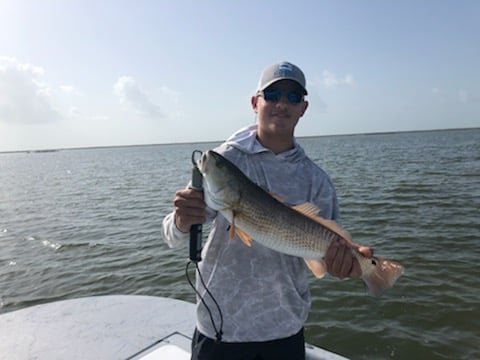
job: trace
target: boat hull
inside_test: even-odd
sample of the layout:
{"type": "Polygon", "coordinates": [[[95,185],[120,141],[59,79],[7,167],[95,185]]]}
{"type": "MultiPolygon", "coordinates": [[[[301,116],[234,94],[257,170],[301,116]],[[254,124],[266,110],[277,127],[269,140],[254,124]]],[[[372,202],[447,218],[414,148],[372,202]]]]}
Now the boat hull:
{"type": "MultiPolygon", "coordinates": [[[[177,360],[190,359],[190,345],[195,325],[195,304],[175,299],[148,296],[126,295],[111,295],[90,297],[59,301],[34,306],[0,315],[0,354],[6,358],[25,359],[69,359],[73,360],[100,359],[164,360],[173,359],[177,360]]],[[[345,360],[346,358],[306,343],[307,360],[345,360]]]]}

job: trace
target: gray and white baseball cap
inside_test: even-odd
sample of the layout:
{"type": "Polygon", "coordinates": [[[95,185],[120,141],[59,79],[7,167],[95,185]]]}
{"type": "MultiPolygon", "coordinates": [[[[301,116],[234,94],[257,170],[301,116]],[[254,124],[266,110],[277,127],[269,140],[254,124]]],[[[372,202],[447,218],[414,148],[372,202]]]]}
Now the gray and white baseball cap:
{"type": "Polygon", "coordinates": [[[274,83],[281,80],[285,80],[285,79],[294,81],[300,85],[304,91],[304,94],[307,95],[306,84],[305,76],[300,68],[293,64],[288,62],[282,61],[284,62],[275,63],[269,66],[263,71],[259,81],[257,91],[262,91],[274,83]]]}

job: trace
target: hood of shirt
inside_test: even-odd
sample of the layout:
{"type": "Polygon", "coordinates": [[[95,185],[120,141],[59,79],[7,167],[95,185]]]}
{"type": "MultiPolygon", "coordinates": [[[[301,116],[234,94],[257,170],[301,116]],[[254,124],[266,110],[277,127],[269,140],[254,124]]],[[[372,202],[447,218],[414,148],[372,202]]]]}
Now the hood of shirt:
{"type": "MultiPolygon", "coordinates": [[[[265,152],[273,152],[267,148],[266,148],[257,140],[257,125],[255,124],[243,128],[234,133],[231,137],[226,140],[225,144],[234,147],[247,154],[253,154],[265,152]]],[[[306,156],[304,150],[297,142],[295,138],[293,140],[293,148],[275,155],[279,160],[283,159],[290,162],[295,162],[303,160],[306,156]]]]}

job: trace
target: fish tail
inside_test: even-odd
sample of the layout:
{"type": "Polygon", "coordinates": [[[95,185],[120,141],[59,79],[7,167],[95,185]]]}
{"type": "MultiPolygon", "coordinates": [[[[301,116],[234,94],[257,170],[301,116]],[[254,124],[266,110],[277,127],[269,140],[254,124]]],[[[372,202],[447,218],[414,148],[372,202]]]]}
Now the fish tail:
{"type": "Polygon", "coordinates": [[[396,281],[405,271],[403,266],[396,262],[379,258],[373,257],[367,260],[374,266],[370,266],[367,271],[362,270],[362,278],[372,295],[378,297],[382,295],[385,290],[393,286],[396,281]]]}

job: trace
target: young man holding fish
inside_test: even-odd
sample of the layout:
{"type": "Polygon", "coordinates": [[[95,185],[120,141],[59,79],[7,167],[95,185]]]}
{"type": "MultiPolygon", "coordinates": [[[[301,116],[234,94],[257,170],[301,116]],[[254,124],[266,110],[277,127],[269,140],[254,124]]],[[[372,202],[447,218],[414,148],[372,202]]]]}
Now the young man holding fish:
{"type": "MultiPolygon", "coordinates": [[[[363,274],[359,262],[352,253],[351,244],[340,236],[326,247],[322,257],[307,265],[301,257],[290,255],[297,253],[277,251],[255,239],[255,220],[262,216],[245,216],[233,208],[220,211],[221,207],[213,195],[215,184],[209,183],[208,195],[188,188],[176,191],[174,202],[174,211],[165,218],[163,223],[166,242],[172,247],[184,245],[188,242],[191,225],[212,222],[211,232],[202,252],[203,261],[199,263],[199,269],[207,287],[217,302],[223,315],[223,333],[219,334],[218,327],[222,320],[213,301],[206,294],[205,288],[197,281],[197,288],[207,305],[199,301],[197,308],[197,327],[192,344],[192,359],[303,359],[305,355],[303,329],[310,307],[310,295],[308,285],[308,266],[320,277],[326,271],[337,278],[358,278],[363,274]]],[[[209,160],[213,165],[216,152],[240,169],[252,182],[275,197],[272,207],[284,204],[294,207],[307,204],[313,218],[318,215],[325,219],[339,220],[339,208],[334,188],[328,175],[310,160],[296,141],[294,135],[295,126],[308,108],[306,84],[303,72],[296,66],[286,61],[268,66],[261,75],[256,95],[251,97],[251,104],[259,123],[240,130],[214,151],[205,154],[200,165],[204,177],[208,182],[209,160]]],[[[359,247],[358,251],[367,259],[372,257],[372,249],[359,247]]]]}

